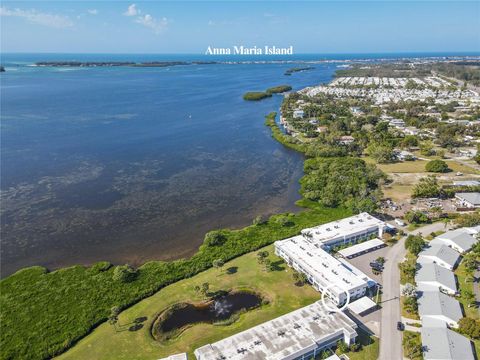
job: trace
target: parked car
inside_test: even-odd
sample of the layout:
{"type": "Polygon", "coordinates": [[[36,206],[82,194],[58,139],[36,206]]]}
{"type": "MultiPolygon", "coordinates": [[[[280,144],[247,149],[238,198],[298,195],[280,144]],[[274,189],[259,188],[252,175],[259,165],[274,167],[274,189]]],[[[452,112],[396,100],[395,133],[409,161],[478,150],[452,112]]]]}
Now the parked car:
{"type": "Polygon", "coordinates": [[[394,220],[397,225],[401,226],[405,226],[405,222],[400,219],[396,219],[394,220]]]}
{"type": "Polygon", "coordinates": [[[402,331],[404,330],[404,325],[403,323],[399,321],[398,323],[397,321],[397,330],[402,331]]]}

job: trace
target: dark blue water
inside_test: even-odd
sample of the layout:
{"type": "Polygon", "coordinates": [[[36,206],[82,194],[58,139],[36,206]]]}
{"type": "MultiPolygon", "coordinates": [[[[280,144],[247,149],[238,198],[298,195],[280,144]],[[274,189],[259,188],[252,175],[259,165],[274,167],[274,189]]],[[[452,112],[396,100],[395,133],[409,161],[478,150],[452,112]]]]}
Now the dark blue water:
{"type": "Polygon", "coordinates": [[[287,77],[282,74],[291,64],[230,64],[178,66],[167,68],[43,68],[26,66],[35,61],[70,58],[66,56],[38,55],[11,55],[1,58],[7,71],[1,74],[1,110],[2,230],[1,267],[3,276],[25,266],[40,264],[51,268],[80,263],[88,264],[101,260],[138,264],[150,259],[169,259],[192,254],[199,246],[206,231],[224,227],[239,227],[250,223],[256,215],[295,210],[294,202],[298,197],[298,180],[302,173],[302,157],[275,142],[264,124],[264,115],[279,108],[281,95],[259,102],[244,102],[241,95],[247,90],[260,90],[287,82],[298,88],[330,80],[336,64],[319,64],[315,70],[287,77]]]}
{"type": "MultiPolygon", "coordinates": [[[[206,231],[224,227],[239,227],[250,223],[255,216],[295,210],[294,202],[298,197],[298,180],[302,174],[302,157],[275,142],[264,124],[264,115],[279,108],[283,96],[278,95],[260,102],[244,102],[242,93],[285,83],[292,85],[294,89],[329,81],[339,63],[317,63],[314,70],[284,76],[285,69],[298,65],[293,63],[189,65],[163,68],[102,67],[98,68],[49,68],[27,66],[37,61],[60,60],[96,61],[215,60],[273,60],[260,57],[205,58],[201,56],[29,54],[2,54],[1,61],[7,71],[0,75],[1,105],[1,222],[2,226],[1,269],[3,276],[25,266],[42,265],[52,268],[80,263],[88,264],[101,260],[138,265],[149,259],[170,259],[190,255],[198,248],[206,231]]],[[[350,56],[309,56],[288,59],[344,59],[350,56]]],[[[391,55],[377,55],[381,59],[391,55]]]]}

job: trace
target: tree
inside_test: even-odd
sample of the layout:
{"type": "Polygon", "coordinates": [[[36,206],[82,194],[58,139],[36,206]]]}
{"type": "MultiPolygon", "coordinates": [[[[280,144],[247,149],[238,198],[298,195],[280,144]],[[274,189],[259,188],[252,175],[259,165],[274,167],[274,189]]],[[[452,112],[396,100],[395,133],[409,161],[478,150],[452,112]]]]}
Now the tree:
{"type": "Polygon", "coordinates": [[[405,243],[405,248],[409,251],[416,256],[421,252],[425,244],[425,242],[421,236],[417,235],[409,235],[406,240],[405,243]]]}
{"type": "Polygon", "coordinates": [[[371,158],[372,158],[378,163],[389,163],[395,161],[395,155],[393,146],[388,143],[369,143],[371,144],[367,147],[367,151],[371,158]]]}
{"type": "Polygon", "coordinates": [[[304,273],[298,272],[294,270],[292,275],[296,285],[299,286],[303,286],[307,281],[308,280],[306,275],[304,273]]]}
{"type": "Polygon", "coordinates": [[[256,216],[253,221],[253,225],[257,225],[255,226],[261,225],[265,223],[265,221],[263,217],[259,215],[260,216],[256,216]]]}
{"type": "Polygon", "coordinates": [[[427,163],[425,167],[426,171],[430,172],[439,173],[445,173],[450,171],[450,169],[445,161],[441,160],[432,160],[427,163]]]}
{"type": "Polygon", "coordinates": [[[421,143],[420,142],[419,148],[420,146],[420,153],[425,156],[431,156],[435,154],[433,142],[429,141],[425,141],[421,143]]]}
{"type": "Polygon", "coordinates": [[[134,281],[137,277],[138,271],[131,266],[127,264],[125,265],[121,265],[114,268],[112,279],[115,281],[126,283],[134,281]]]}
{"type": "Polygon", "coordinates": [[[113,306],[110,311],[110,314],[108,318],[108,323],[114,327],[116,332],[117,330],[118,316],[120,312],[120,308],[117,306],[113,306]]]}
{"type": "Polygon", "coordinates": [[[264,270],[267,271],[267,272],[272,270],[272,266],[271,268],[272,263],[270,259],[266,258],[264,261],[264,270]]]}
{"type": "Polygon", "coordinates": [[[337,344],[337,348],[342,354],[345,353],[349,352],[349,348],[348,346],[344,341],[340,340],[338,340],[336,346],[337,344]]]}
{"type": "Polygon", "coordinates": [[[208,282],[206,282],[201,285],[201,291],[204,297],[207,297],[210,286],[208,282]]]}
{"type": "Polygon", "coordinates": [[[384,257],[378,257],[376,260],[377,263],[384,264],[385,262],[386,261],[384,257]]]}
{"type": "Polygon", "coordinates": [[[217,259],[213,261],[212,264],[214,268],[219,269],[220,269],[221,272],[221,270],[224,265],[224,261],[221,259],[217,259]]]}
{"type": "Polygon", "coordinates": [[[464,317],[458,321],[459,327],[459,331],[473,339],[479,339],[480,337],[480,321],[469,317],[464,317]]]}
{"type": "Polygon", "coordinates": [[[464,214],[460,216],[455,219],[456,224],[460,227],[473,227],[479,225],[480,225],[480,212],[473,212],[475,213],[468,214],[464,214]]]}
{"type": "Polygon", "coordinates": [[[268,258],[269,254],[269,252],[267,251],[259,251],[257,254],[257,260],[259,264],[264,264],[265,260],[268,258]]]}
{"type": "Polygon", "coordinates": [[[418,305],[416,297],[406,297],[403,302],[404,306],[405,309],[408,313],[413,314],[417,313],[418,309],[418,305]]]}
{"type": "Polygon", "coordinates": [[[406,297],[416,297],[417,295],[415,286],[409,283],[407,283],[403,286],[402,291],[402,295],[406,297]]]}
{"type": "Polygon", "coordinates": [[[414,135],[406,135],[403,139],[401,145],[405,148],[409,148],[418,146],[418,138],[414,135]]]}
{"type": "Polygon", "coordinates": [[[404,261],[404,262],[398,264],[400,270],[402,274],[405,279],[412,279],[413,282],[414,280],[414,279],[416,271],[415,263],[412,263],[408,261],[404,261]]]}
{"type": "Polygon", "coordinates": [[[221,246],[226,240],[226,236],[220,232],[218,231],[211,231],[206,234],[204,242],[207,246],[211,247],[216,246],[221,246]]]}
{"type": "Polygon", "coordinates": [[[198,294],[199,294],[201,290],[200,286],[196,285],[195,284],[194,289],[195,293],[198,294]]]}
{"type": "Polygon", "coordinates": [[[462,289],[461,295],[462,299],[464,299],[467,304],[468,308],[469,307],[475,306],[475,294],[471,291],[467,289],[463,290],[462,289]]]}
{"type": "Polygon", "coordinates": [[[405,220],[406,220],[410,223],[416,224],[425,223],[429,222],[429,219],[427,215],[420,211],[407,211],[404,216],[405,220]]]}
{"type": "Polygon", "coordinates": [[[421,178],[418,183],[414,186],[412,196],[415,198],[426,198],[437,197],[441,195],[441,190],[438,184],[436,177],[432,175],[425,177],[421,178]]]}

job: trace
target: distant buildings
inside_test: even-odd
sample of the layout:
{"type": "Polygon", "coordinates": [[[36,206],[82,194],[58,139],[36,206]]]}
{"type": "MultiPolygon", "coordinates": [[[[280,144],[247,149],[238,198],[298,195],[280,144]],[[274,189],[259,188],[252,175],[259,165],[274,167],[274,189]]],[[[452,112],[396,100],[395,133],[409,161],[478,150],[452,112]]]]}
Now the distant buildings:
{"type": "Polygon", "coordinates": [[[334,345],[340,340],[349,345],[355,342],[357,335],[356,329],[357,325],[342,312],[331,312],[324,308],[320,301],[249,329],[214,343],[203,346],[193,351],[198,360],[235,360],[248,359],[281,360],[309,359],[314,357],[325,349],[334,345]]]}
{"type": "Polygon", "coordinates": [[[455,196],[460,207],[475,209],[480,207],[480,193],[476,192],[472,193],[456,193],[455,196]]]}
{"type": "Polygon", "coordinates": [[[293,118],[303,118],[304,116],[304,111],[300,109],[296,109],[298,110],[294,110],[293,114],[293,118]]]}

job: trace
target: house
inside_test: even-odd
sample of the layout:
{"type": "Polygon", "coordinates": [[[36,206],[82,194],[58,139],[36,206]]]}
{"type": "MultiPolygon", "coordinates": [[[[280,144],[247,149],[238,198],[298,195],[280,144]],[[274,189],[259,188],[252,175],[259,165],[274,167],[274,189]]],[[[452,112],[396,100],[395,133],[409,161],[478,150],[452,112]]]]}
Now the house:
{"type": "Polygon", "coordinates": [[[441,266],[434,263],[425,263],[420,265],[416,273],[415,277],[415,281],[417,285],[417,290],[421,292],[432,291],[439,290],[449,294],[454,295],[457,293],[457,286],[455,276],[453,272],[441,266]]]}
{"type": "Polygon", "coordinates": [[[409,161],[416,160],[416,156],[412,153],[408,151],[402,150],[399,150],[395,151],[395,157],[400,161],[409,161]]]}
{"type": "Polygon", "coordinates": [[[453,184],[454,187],[463,187],[476,186],[480,186],[480,181],[476,180],[464,180],[462,181],[454,181],[453,184]]]}
{"type": "Polygon", "coordinates": [[[293,118],[303,118],[304,116],[304,111],[300,109],[295,109],[297,110],[294,110],[293,114],[293,118]]]}
{"type": "Polygon", "coordinates": [[[431,245],[436,244],[442,244],[450,247],[456,251],[460,253],[464,253],[470,250],[477,241],[475,237],[476,233],[473,233],[466,228],[461,228],[463,229],[458,229],[449,231],[445,233],[434,238],[430,243],[431,245]]]}
{"type": "Polygon", "coordinates": [[[422,326],[421,331],[421,335],[423,355],[424,360],[476,360],[470,340],[454,331],[449,329],[445,326],[436,326],[428,327],[422,326]]]}
{"type": "Polygon", "coordinates": [[[456,266],[460,258],[460,254],[453,249],[447,246],[437,242],[438,243],[430,243],[428,247],[423,250],[418,254],[418,258],[417,263],[421,264],[430,263],[435,263],[439,265],[444,267],[449,270],[453,270],[456,266]]]}
{"type": "Polygon", "coordinates": [[[314,288],[320,292],[325,292],[328,297],[335,303],[340,306],[350,299],[356,299],[364,296],[369,288],[374,286],[376,283],[363,273],[357,269],[335,258],[326,251],[319,245],[307,239],[304,236],[300,235],[291,238],[274,242],[275,254],[285,260],[288,266],[305,275],[314,288]]]}
{"type": "Polygon", "coordinates": [[[316,130],[319,133],[324,133],[328,131],[328,127],[326,126],[318,126],[316,130]]]}
{"type": "Polygon", "coordinates": [[[454,298],[439,291],[425,291],[420,293],[419,297],[417,298],[418,308],[418,312],[421,320],[427,317],[437,319],[446,322],[449,327],[458,328],[458,322],[463,316],[462,310],[459,302],[454,298]]]}
{"type": "Polygon", "coordinates": [[[341,136],[339,140],[339,143],[343,145],[348,145],[353,143],[354,142],[354,138],[351,136],[345,135],[347,136],[341,136]]]}
{"type": "Polygon", "coordinates": [[[480,193],[478,192],[474,192],[472,193],[456,193],[455,196],[459,205],[459,207],[463,207],[468,208],[475,209],[480,207],[480,193]]]}
{"type": "Polygon", "coordinates": [[[198,360],[233,359],[297,360],[314,358],[324,350],[333,346],[340,340],[349,345],[355,342],[357,335],[355,322],[342,312],[332,312],[324,307],[321,301],[317,302],[251,328],[214,343],[205,345],[193,351],[198,360]]]}

